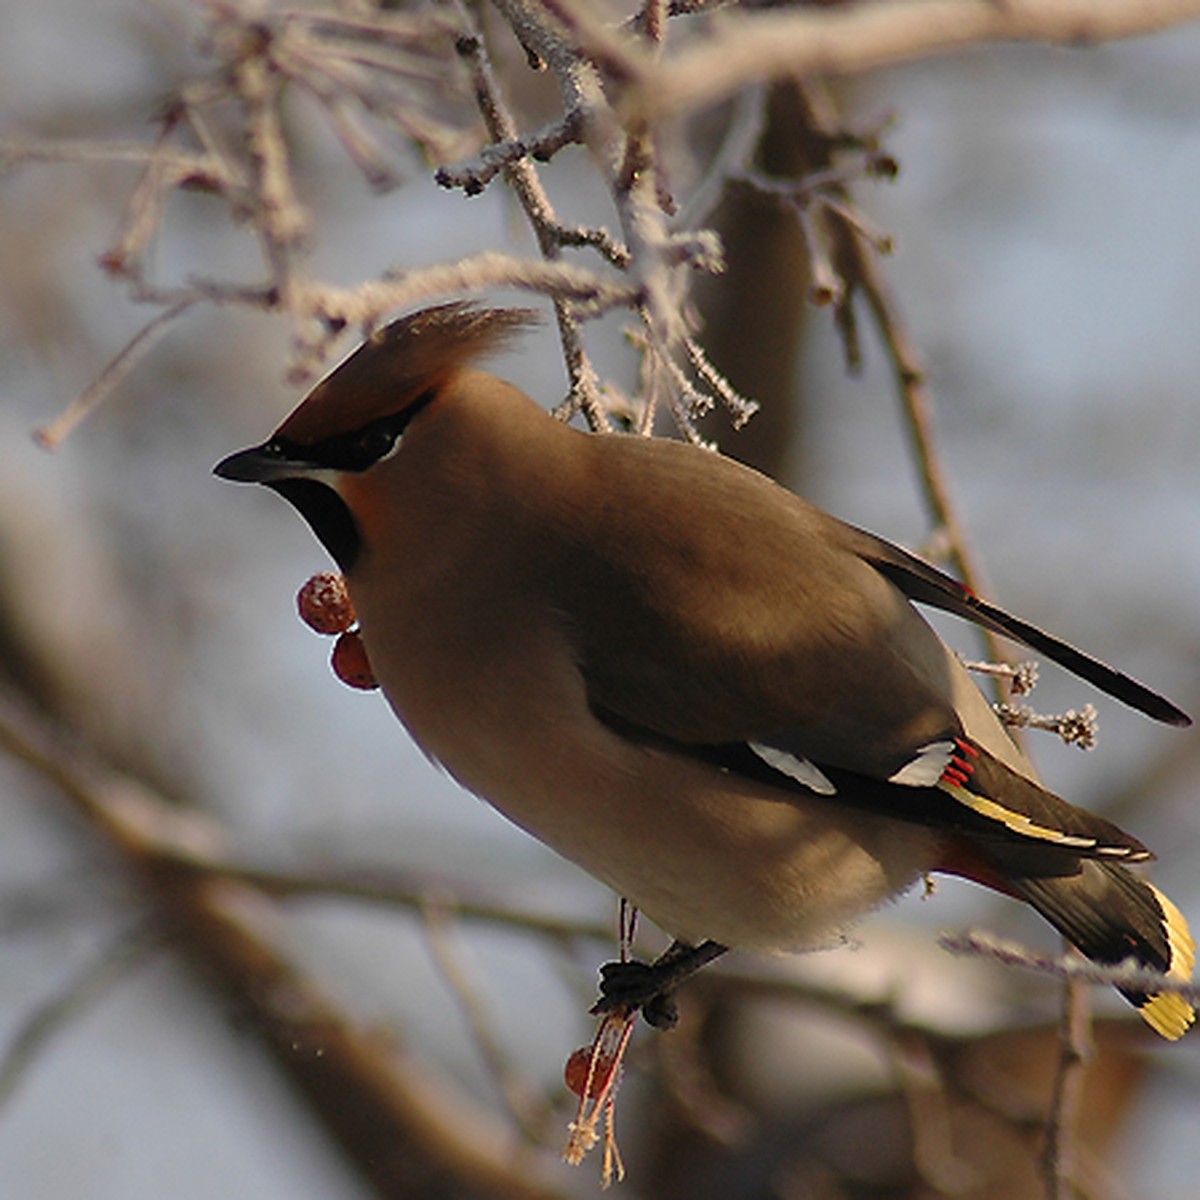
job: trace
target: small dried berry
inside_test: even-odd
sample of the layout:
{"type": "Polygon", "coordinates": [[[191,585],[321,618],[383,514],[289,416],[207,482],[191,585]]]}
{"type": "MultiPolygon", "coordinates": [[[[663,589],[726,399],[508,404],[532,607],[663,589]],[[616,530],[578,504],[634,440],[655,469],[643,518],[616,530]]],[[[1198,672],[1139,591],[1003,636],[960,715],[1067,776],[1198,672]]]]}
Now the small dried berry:
{"type": "Polygon", "coordinates": [[[300,617],[310,628],[320,634],[331,635],[346,632],[356,623],[356,616],[342,576],[331,572],[324,572],[312,576],[302,587],[297,595],[297,605],[300,617]]]}
{"type": "Polygon", "coordinates": [[[586,1087],[588,1099],[596,1099],[603,1095],[618,1064],[618,1059],[601,1048],[598,1052],[595,1046],[577,1048],[569,1057],[564,1068],[564,1081],[573,1094],[583,1098],[586,1087]]]}
{"type": "Polygon", "coordinates": [[[573,1094],[582,1097],[586,1087],[589,1098],[595,1099],[599,1096],[602,1086],[601,1072],[597,1071],[592,1072],[589,1086],[589,1068],[592,1056],[592,1047],[580,1047],[569,1056],[564,1068],[564,1081],[573,1094]]]}
{"type": "Polygon", "coordinates": [[[351,687],[363,690],[373,690],[379,686],[373,674],[362,639],[357,632],[343,632],[335,643],[331,658],[331,665],[334,672],[341,681],[351,687]]]}

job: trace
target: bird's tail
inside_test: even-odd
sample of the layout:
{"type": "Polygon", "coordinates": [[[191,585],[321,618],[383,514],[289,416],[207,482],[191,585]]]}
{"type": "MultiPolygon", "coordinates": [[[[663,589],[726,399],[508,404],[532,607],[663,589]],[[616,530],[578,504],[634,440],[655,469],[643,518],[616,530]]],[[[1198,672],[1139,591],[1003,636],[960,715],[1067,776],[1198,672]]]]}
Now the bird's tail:
{"type": "MultiPolygon", "coordinates": [[[[1049,921],[1088,958],[1101,963],[1114,964],[1129,960],[1183,982],[1191,979],[1197,946],[1184,916],[1164,894],[1120,864],[1084,858],[1077,874],[1066,876],[1006,879],[1007,887],[1049,921]]],[[[1146,1022],[1163,1037],[1174,1041],[1183,1035],[1195,1019],[1195,1008],[1181,995],[1172,991],[1148,992],[1122,988],[1122,994],[1135,1005],[1146,1022]]]]}

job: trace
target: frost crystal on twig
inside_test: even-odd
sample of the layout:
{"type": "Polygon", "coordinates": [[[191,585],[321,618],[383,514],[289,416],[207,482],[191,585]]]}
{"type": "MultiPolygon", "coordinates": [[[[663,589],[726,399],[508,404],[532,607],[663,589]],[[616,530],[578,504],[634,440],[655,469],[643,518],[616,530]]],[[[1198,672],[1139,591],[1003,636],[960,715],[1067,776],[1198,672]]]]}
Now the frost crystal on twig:
{"type": "Polygon", "coordinates": [[[959,659],[968,671],[1001,679],[1007,680],[1013,695],[1027,695],[1035,688],[1039,677],[1039,664],[1032,659],[1013,664],[1002,662],[989,662],[968,660],[960,654],[959,659]]]}
{"type": "Polygon", "coordinates": [[[1037,729],[1054,732],[1068,745],[1076,745],[1083,750],[1092,750],[1097,743],[1098,715],[1094,707],[1089,702],[1080,710],[1071,709],[1062,714],[1050,715],[1039,714],[1028,705],[997,704],[995,708],[998,715],[1005,724],[1013,727],[1037,729]]]}

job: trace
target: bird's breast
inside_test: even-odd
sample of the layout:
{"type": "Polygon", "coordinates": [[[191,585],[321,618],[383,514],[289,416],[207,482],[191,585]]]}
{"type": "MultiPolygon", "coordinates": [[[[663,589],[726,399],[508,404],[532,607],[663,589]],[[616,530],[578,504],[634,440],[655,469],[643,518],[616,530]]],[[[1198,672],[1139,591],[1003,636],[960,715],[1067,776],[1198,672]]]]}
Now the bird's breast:
{"type": "Polygon", "coordinates": [[[372,667],[398,717],[427,754],[442,764],[454,777],[535,837],[627,898],[670,935],[689,941],[709,938],[737,947],[787,951],[827,943],[855,918],[906,888],[935,858],[932,835],[917,827],[860,815],[817,798],[794,797],[672,750],[645,745],[617,733],[594,716],[566,631],[551,618],[515,620],[496,599],[482,608],[475,599],[447,597],[441,605],[393,596],[388,603],[360,587],[354,594],[372,667]],[[454,609],[460,602],[469,609],[470,622],[454,609]]]}

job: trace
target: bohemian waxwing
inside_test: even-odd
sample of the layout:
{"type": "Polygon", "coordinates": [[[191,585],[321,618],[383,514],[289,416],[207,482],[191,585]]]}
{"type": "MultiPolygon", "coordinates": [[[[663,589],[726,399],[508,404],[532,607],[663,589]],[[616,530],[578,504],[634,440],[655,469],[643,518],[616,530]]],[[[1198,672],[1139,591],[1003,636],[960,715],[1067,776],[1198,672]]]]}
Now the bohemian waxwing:
{"type": "MultiPolygon", "coordinates": [[[[222,478],[266,484],[296,506],[344,572],[371,666],[395,713],[427,755],[517,824],[612,887],[677,940],[662,961],[606,973],[601,1007],[640,1006],[652,1022],[670,1023],[670,989],[727,946],[777,952],[832,944],[850,923],[933,871],[956,873],[1028,902],[1091,959],[1110,964],[1128,959],[1186,981],[1191,976],[1195,944],[1177,907],[1125,865],[1151,857],[1133,836],[1047,792],[965,669],[909,602],[932,605],[1018,640],[1154,719],[1185,726],[1189,717],[1140,683],[990,604],[915,556],[822,512],[745,466],[681,442],[578,431],[554,419],[512,385],[470,367],[530,324],[534,314],[451,303],[416,313],[381,329],[317,386],[265,444],[228,457],[215,470],[222,478]]],[[[1193,1008],[1175,992],[1124,992],[1158,1034],[1178,1039],[1193,1020],[1193,1008]]]]}

